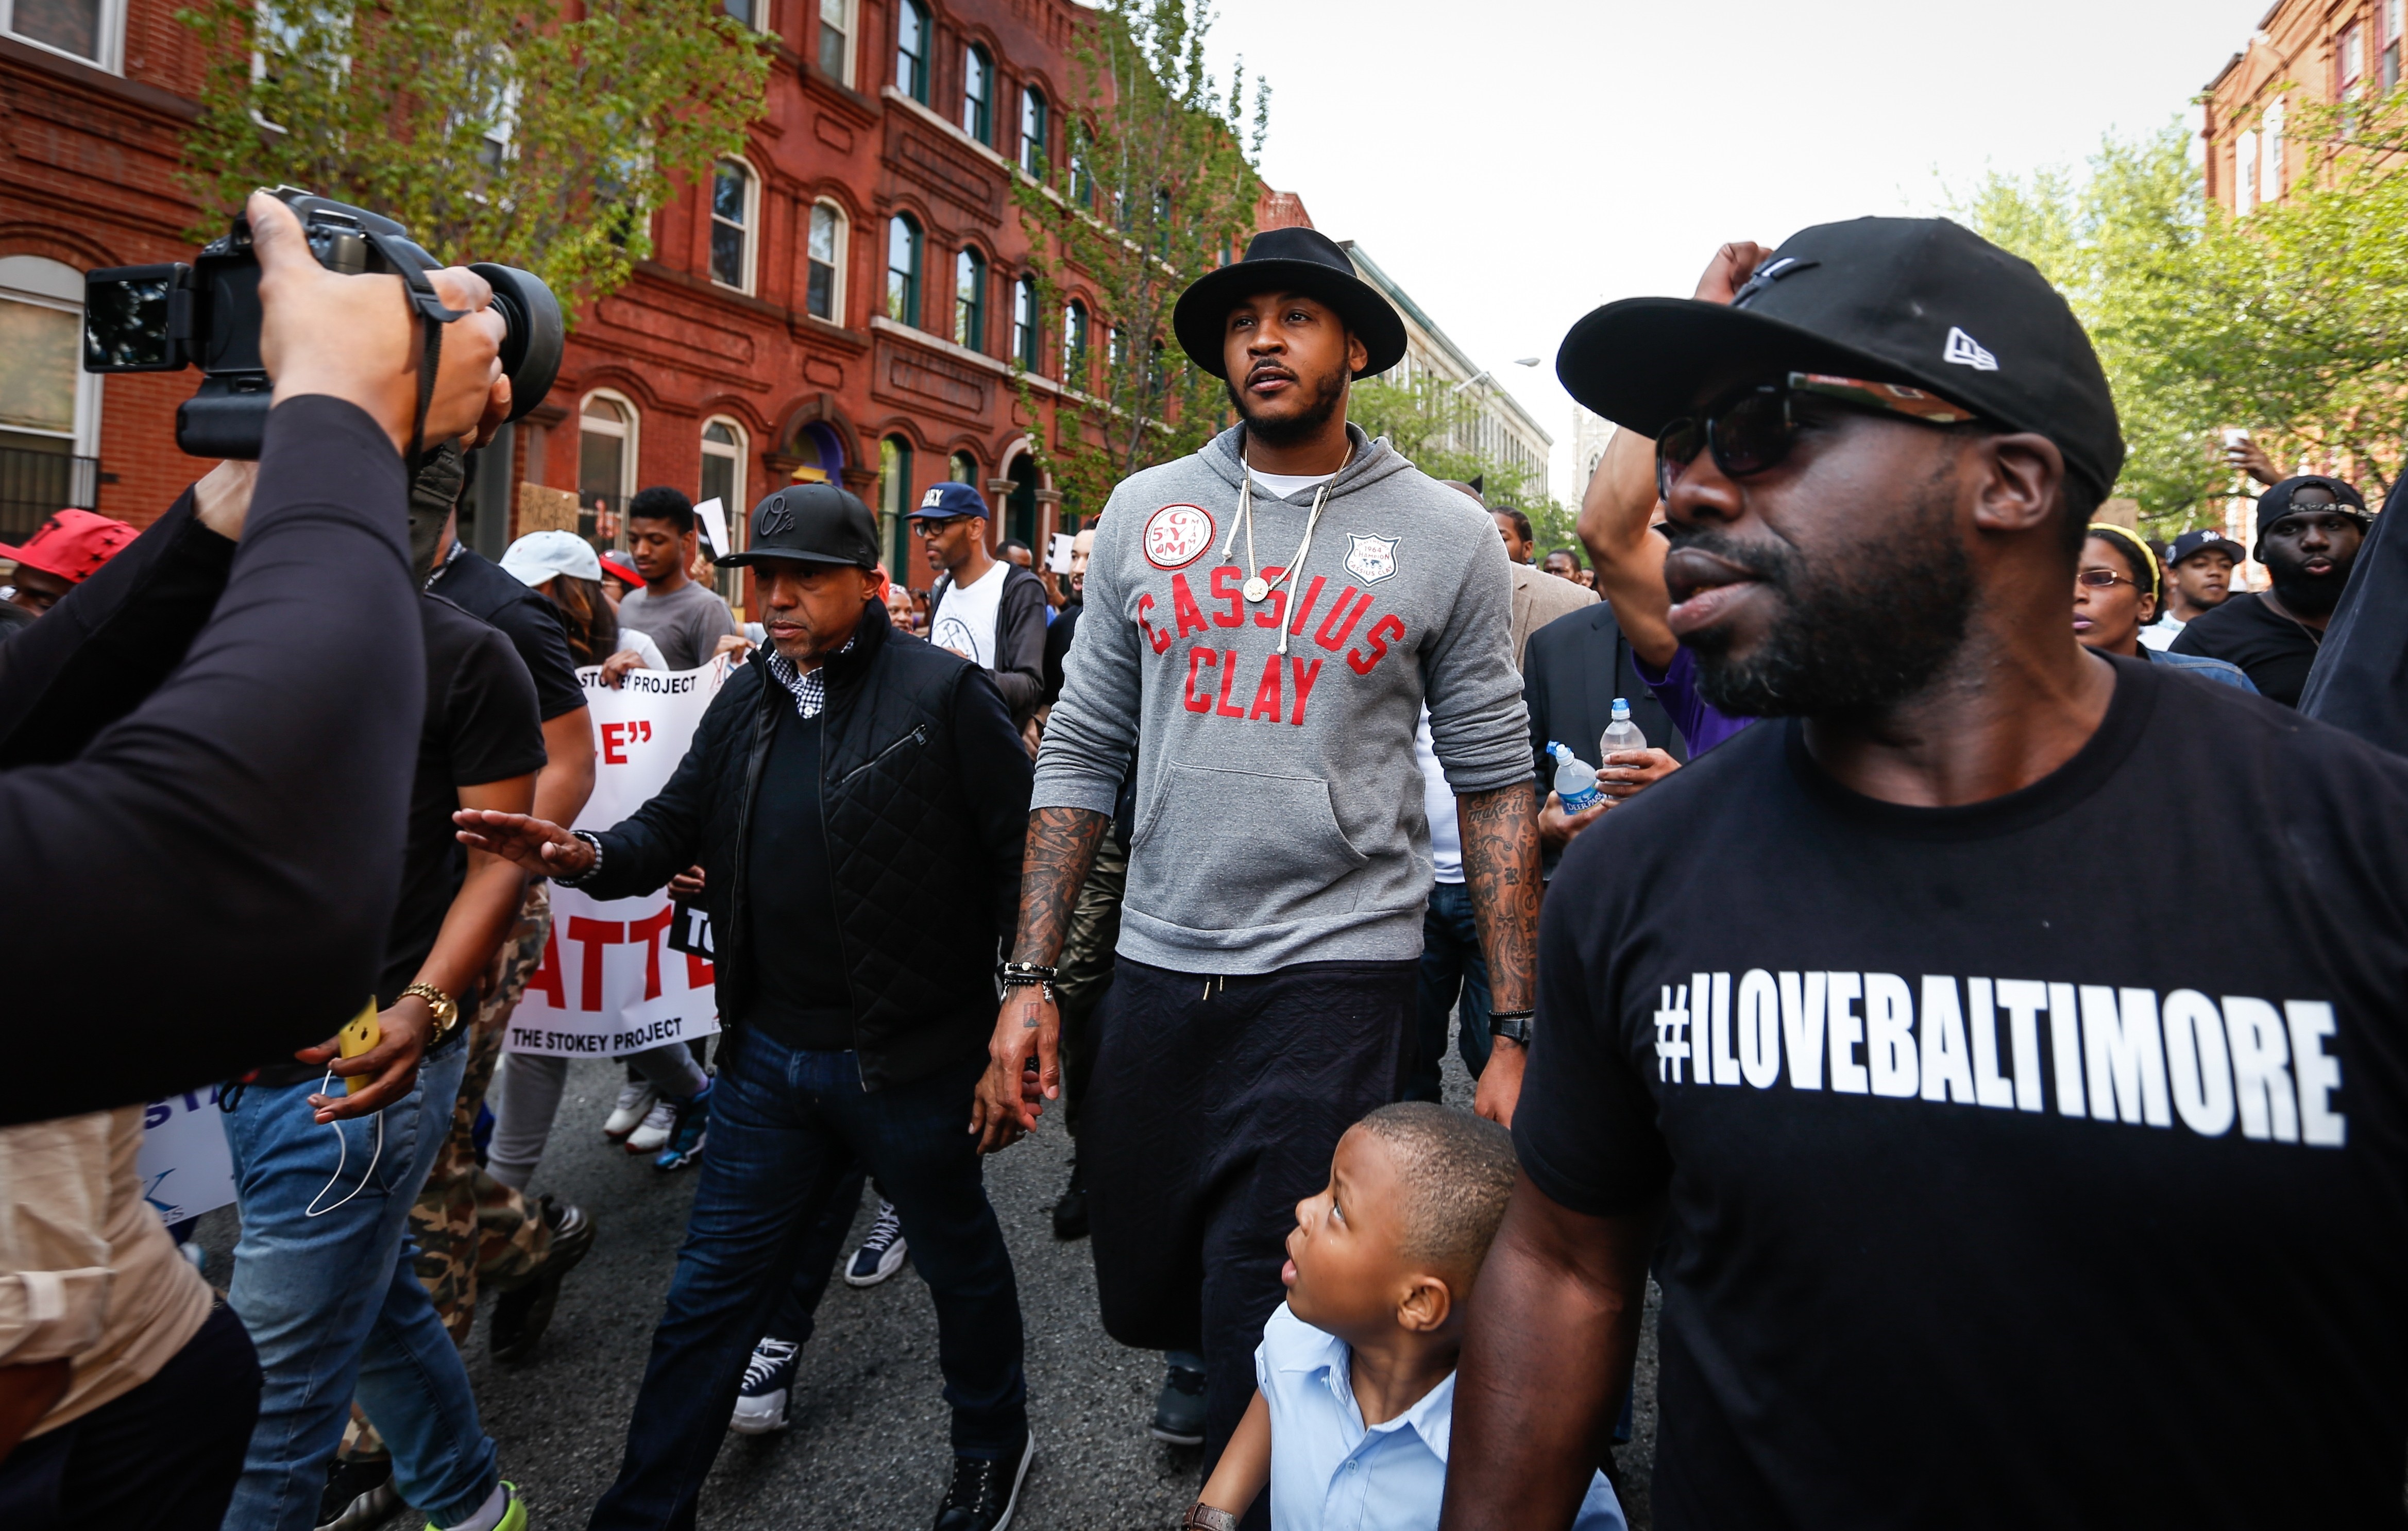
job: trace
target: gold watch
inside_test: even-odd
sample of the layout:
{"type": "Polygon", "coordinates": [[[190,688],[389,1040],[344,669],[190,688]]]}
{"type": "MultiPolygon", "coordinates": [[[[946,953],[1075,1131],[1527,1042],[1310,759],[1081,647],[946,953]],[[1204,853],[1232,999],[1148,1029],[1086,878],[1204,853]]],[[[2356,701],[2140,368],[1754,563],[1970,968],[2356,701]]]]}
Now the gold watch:
{"type": "Polygon", "coordinates": [[[447,1037],[455,1028],[459,1018],[457,1001],[429,982],[412,982],[402,993],[401,998],[414,995],[425,1000],[436,1023],[434,1039],[438,1041],[447,1037]]]}

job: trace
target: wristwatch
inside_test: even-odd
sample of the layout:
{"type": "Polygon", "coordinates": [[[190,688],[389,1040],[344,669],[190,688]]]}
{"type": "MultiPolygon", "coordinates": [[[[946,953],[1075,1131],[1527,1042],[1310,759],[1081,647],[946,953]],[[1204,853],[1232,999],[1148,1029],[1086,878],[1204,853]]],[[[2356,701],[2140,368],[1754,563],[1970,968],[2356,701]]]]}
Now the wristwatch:
{"type": "Polygon", "coordinates": [[[401,997],[417,996],[425,1001],[432,1014],[436,1026],[433,1039],[438,1041],[449,1036],[458,1023],[458,1005],[454,999],[432,984],[421,981],[411,983],[402,993],[401,997]]]}
{"type": "Polygon", "coordinates": [[[1489,1027],[1492,1039],[1510,1040],[1526,1049],[1531,1042],[1533,1009],[1510,1012],[1491,1012],[1489,1027]]]}

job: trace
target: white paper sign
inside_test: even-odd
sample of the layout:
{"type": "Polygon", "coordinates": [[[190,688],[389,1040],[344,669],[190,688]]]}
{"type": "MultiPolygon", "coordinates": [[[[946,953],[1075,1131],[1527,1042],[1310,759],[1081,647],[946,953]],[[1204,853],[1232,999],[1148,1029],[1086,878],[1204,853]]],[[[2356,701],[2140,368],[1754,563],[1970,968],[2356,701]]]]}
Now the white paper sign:
{"type": "Polygon", "coordinates": [[[1075,538],[1072,535],[1056,533],[1051,537],[1046,563],[1047,569],[1059,574],[1068,574],[1070,570],[1075,538]]]}
{"type": "Polygon", "coordinates": [[[236,1201],[235,1182],[218,1101],[218,1087],[212,1086],[149,1103],[143,1120],[144,1132],[136,1161],[145,1197],[168,1225],[179,1223],[236,1201]]]}
{"type": "Polygon", "coordinates": [[[724,558],[729,552],[727,525],[724,508],[720,498],[714,497],[694,506],[694,511],[701,524],[714,560],[724,558]]]}
{"type": "MultiPolygon", "coordinates": [[[[639,897],[603,901],[555,884],[552,894],[552,921],[542,958],[509,1022],[505,1045],[509,1051],[564,1056],[617,1056],[719,1031],[711,963],[668,948],[666,938],[675,909],[665,888],[639,897]]],[[[724,682],[729,666],[724,657],[692,672],[630,670],[618,690],[602,684],[598,666],[580,669],[597,744],[595,788],[575,827],[599,832],[619,823],[662,789],[686,752],[696,726],[724,682]]]]}

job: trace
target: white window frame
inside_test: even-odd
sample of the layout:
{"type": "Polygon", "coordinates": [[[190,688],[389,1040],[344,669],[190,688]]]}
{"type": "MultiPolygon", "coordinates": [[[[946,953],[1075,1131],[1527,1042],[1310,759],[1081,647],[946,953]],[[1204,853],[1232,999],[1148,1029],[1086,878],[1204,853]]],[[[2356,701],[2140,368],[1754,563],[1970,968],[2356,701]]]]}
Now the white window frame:
{"type": "Polygon", "coordinates": [[[706,246],[706,272],[713,284],[750,295],[755,292],[760,232],[760,209],[762,180],[758,171],[741,155],[726,155],[712,163],[712,184],[705,204],[710,236],[706,246]],[[743,235],[740,282],[732,284],[723,280],[717,274],[715,257],[715,231],[723,222],[717,208],[716,183],[723,166],[737,166],[745,178],[743,222],[738,230],[743,235]]]}
{"type": "MultiPolygon", "coordinates": [[[[0,299],[75,315],[79,336],[81,332],[83,274],[64,264],[40,255],[0,256],[0,299]]],[[[104,376],[81,371],[79,354],[71,430],[62,434],[17,424],[4,427],[11,433],[68,440],[74,456],[96,459],[100,454],[104,376]]]]}
{"type": "Polygon", "coordinates": [[[2259,148],[2259,136],[2255,130],[2242,130],[2234,138],[2234,211],[2237,216],[2246,217],[2253,212],[2258,197],[2259,148]]]}
{"type": "Polygon", "coordinates": [[[858,33],[859,13],[857,0],[812,0],[814,27],[811,38],[810,57],[815,64],[823,63],[820,29],[828,24],[827,12],[831,9],[838,11],[842,19],[838,28],[844,39],[840,70],[836,72],[837,78],[849,88],[853,86],[859,39],[858,33]]]}
{"type": "Polygon", "coordinates": [[[0,0],[0,34],[40,50],[116,75],[123,76],[124,38],[128,10],[126,0],[100,0],[96,39],[98,57],[87,57],[39,40],[16,31],[14,11],[20,0],[0,0]]]}
{"type": "Polygon", "coordinates": [[[829,197],[821,197],[811,202],[804,231],[804,312],[810,313],[809,280],[810,277],[811,221],[822,207],[833,215],[834,234],[829,313],[819,317],[831,323],[844,324],[847,312],[847,278],[849,264],[850,216],[842,205],[829,197]]]}
{"type": "Polygon", "coordinates": [[[580,396],[577,417],[580,436],[578,465],[580,500],[583,493],[581,438],[588,431],[600,436],[619,437],[624,443],[621,457],[620,485],[617,492],[619,529],[610,540],[615,548],[625,548],[625,507],[634,494],[638,478],[640,410],[634,401],[615,389],[596,388],[580,396]],[[616,405],[624,416],[624,422],[597,422],[595,426],[587,426],[586,407],[598,399],[616,405]]]}
{"type": "Polygon", "coordinates": [[[1041,161],[1032,164],[1032,145],[1049,160],[1052,154],[1053,113],[1051,99],[1042,89],[1033,83],[1025,83],[1021,89],[1019,146],[1014,159],[1024,174],[1033,179],[1042,179],[1048,167],[1041,161]],[[1033,138],[1028,132],[1033,106],[1041,136],[1033,138]]]}
{"type": "MultiPolygon", "coordinates": [[[[728,461],[733,468],[730,494],[724,501],[724,518],[732,546],[725,551],[731,553],[743,551],[749,522],[750,506],[748,470],[751,443],[748,430],[738,420],[724,415],[714,415],[703,421],[698,438],[701,458],[728,461]],[[714,426],[724,428],[736,438],[732,446],[710,441],[709,431],[714,426]]],[[[740,573],[738,577],[738,587],[740,591],[740,573]]],[[[697,492],[704,486],[697,480],[697,492]]]]}
{"type": "Polygon", "coordinates": [[[2264,110],[2261,124],[2261,159],[2258,181],[2258,195],[2261,202],[2279,202],[2285,194],[2285,141],[2286,108],[2285,100],[2278,95],[2264,110]]]}

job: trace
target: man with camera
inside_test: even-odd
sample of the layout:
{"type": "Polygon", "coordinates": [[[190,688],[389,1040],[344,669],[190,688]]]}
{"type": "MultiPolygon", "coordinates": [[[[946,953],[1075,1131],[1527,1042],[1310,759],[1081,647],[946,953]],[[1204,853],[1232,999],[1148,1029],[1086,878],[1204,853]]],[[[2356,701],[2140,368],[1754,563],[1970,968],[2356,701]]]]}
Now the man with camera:
{"type": "MultiPolygon", "coordinates": [[[[46,961],[23,966],[11,981],[13,1066],[0,1080],[0,1123],[43,1119],[203,1086],[329,1035],[371,989],[394,909],[424,670],[416,647],[390,641],[416,621],[403,531],[404,452],[418,441],[489,435],[512,409],[499,352],[509,329],[483,278],[460,268],[423,276],[452,313],[434,364],[400,277],[339,275],[318,263],[292,210],[266,194],[252,196],[263,414],[258,485],[224,586],[165,675],[145,647],[106,642],[111,624],[129,618],[146,565],[180,528],[165,519],[0,651],[0,727],[62,697],[62,683],[117,691],[122,705],[72,758],[0,772],[0,858],[14,873],[0,891],[0,928],[46,961]],[[92,975],[124,970],[129,933],[139,933],[142,965],[196,994],[244,994],[194,1025],[151,984],[94,984],[92,975]],[[89,1067],[92,1037],[112,1037],[111,1067],[89,1067]]],[[[416,1052],[397,1039],[336,1066],[382,1086],[405,1082],[416,1052]]]]}
{"type": "Polygon", "coordinates": [[[838,1243],[809,1235],[835,1196],[856,1195],[862,1168],[880,1179],[936,1304],[955,1463],[936,1531],[989,1531],[1010,1518],[1030,1456],[1017,1285],[966,1123],[985,1061],[997,941],[1015,909],[1031,768],[994,680],[974,663],[892,629],[878,591],[876,522],[859,498],[830,484],[794,484],[755,507],[747,549],[729,561],[751,565],[771,651],[729,678],[666,786],[630,818],[596,836],[514,813],[462,812],[460,839],[605,900],[649,893],[698,862],[717,948],[718,996],[727,1026],[700,1184],[616,1480],[594,1512],[595,1527],[687,1525],[773,1303],[800,1281],[824,1291],[838,1243]],[[808,1242],[817,1266],[798,1270],[808,1242]]]}

